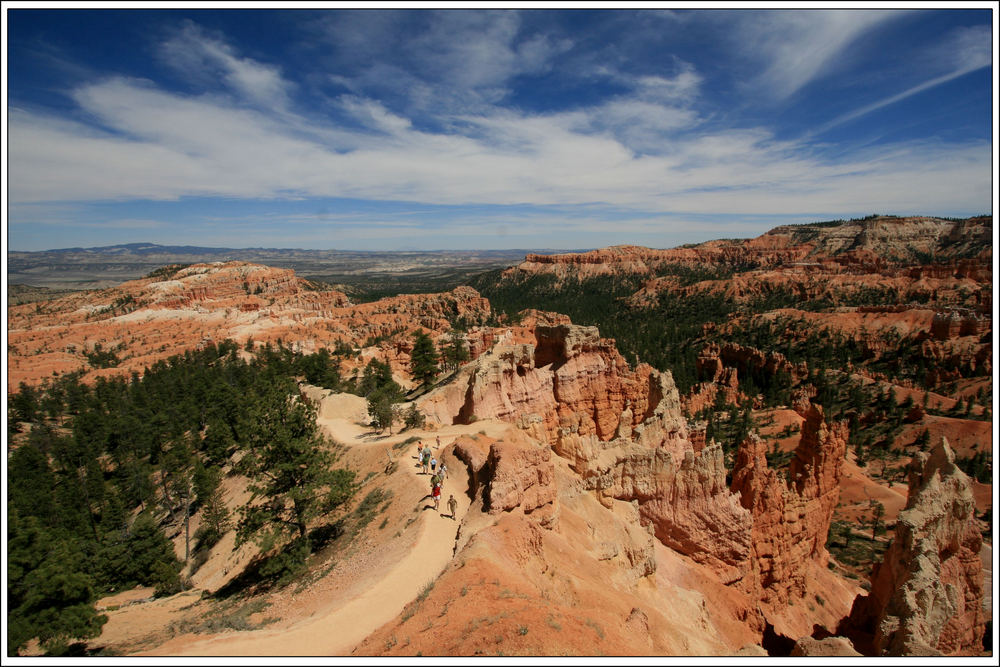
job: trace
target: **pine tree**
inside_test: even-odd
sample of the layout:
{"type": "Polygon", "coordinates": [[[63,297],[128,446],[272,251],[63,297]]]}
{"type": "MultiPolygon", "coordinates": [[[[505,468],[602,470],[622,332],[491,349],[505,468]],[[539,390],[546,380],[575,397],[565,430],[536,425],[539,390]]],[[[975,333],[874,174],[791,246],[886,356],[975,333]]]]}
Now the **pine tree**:
{"type": "Polygon", "coordinates": [[[356,392],[359,396],[367,397],[374,392],[384,387],[388,387],[393,391],[401,395],[402,390],[397,383],[393,380],[390,366],[373,358],[369,361],[364,370],[362,378],[357,387],[356,392]]]}
{"type": "Polygon", "coordinates": [[[469,351],[462,337],[456,331],[452,331],[446,345],[443,346],[441,356],[449,368],[456,368],[469,359],[470,355],[469,351]]]}
{"type": "Polygon", "coordinates": [[[97,614],[94,604],[96,592],[93,578],[83,570],[85,559],[71,541],[59,539],[45,529],[35,517],[23,517],[12,507],[8,515],[7,584],[7,655],[15,655],[33,638],[37,638],[48,654],[59,655],[64,653],[72,639],[86,639],[98,636],[108,617],[97,614]]]}
{"type": "Polygon", "coordinates": [[[429,386],[437,376],[440,370],[437,364],[438,358],[433,342],[427,334],[419,330],[414,333],[414,346],[411,356],[411,372],[414,378],[423,386],[429,386]]]}
{"type": "Polygon", "coordinates": [[[248,488],[252,497],[242,509],[237,532],[238,545],[256,537],[261,544],[271,544],[283,535],[291,535],[306,541],[308,523],[317,516],[337,508],[349,499],[355,490],[353,471],[333,467],[336,457],[318,428],[315,418],[315,409],[311,404],[290,395],[291,383],[261,387],[254,397],[242,428],[241,438],[248,448],[237,469],[251,480],[248,488]]]}
{"type": "Polygon", "coordinates": [[[885,508],[883,504],[876,500],[872,499],[869,504],[872,511],[871,523],[872,533],[872,560],[875,560],[876,539],[877,533],[881,525],[881,520],[885,512],[885,508]]]}
{"type": "Polygon", "coordinates": [[[371,417],[376,428],[380,431],[388,428],[391,434],[392,424],[396,418],[395,405],[400,401],[400,396],[389,388],[385,387],[370,394],[367,401],[367,406],[368,412],[371,417]]]}
{"type": "Polygon", "coordinates": [[[415,404],[411,404],[409,408],[404,415],[404,423],[406,428],[410,429],[423,427],[425,423],[425,415],[417,408],[415,404]]]}
{"type": "Polygon", "coordinates": [[[190,522],[192,507],[195,498],[194,481],[195,455],[188,438],[184,437],[174,444],[164,456],[161,475],[166,477],[166,485],[175,501],[182,508],[183,514],[182,518],[185,532],[185,547],[184,562],[188,563],[190,556],[190,522]]]}
{"type": "Polygon", "coordinates": [[[102,545],[101,556],[102,583],[107,586],[119,585],[128,587],[137,585],[154,586],[156,595],[166,595],[178,592],[182,587],[179,575],[183,565],[175,556],[173,546],[160,529],[149,512],[143,512],[135,520],[130,529],[123,534],[108,535],[102,545]]]}
{"type": "Polygon", "coordinates": [[[10,418],[12,422],[34,422],[38,415],[39,405],[39,397],[35,389],[22,381],[19,385],[18,392],[11,394],[9,401],[10,418]]]}

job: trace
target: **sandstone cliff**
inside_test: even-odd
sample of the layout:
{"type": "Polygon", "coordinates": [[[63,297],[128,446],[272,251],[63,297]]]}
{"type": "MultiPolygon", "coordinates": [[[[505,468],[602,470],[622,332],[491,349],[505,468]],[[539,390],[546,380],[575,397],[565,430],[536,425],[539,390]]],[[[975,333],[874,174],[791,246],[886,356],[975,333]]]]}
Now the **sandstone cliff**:
{"type": "MultiPolygon", "coordinates": [[[[514,426],[500,439],[479,435],[461,436],[452,449],[470,472],[472,505],[460,524],[453,560],[424,600],[415,602],[403,615],[368,638],[355,653],[359,655],[390,654],[480,655],[497,653],[560,655],[726,655],[755,640],[753,634],[729,605],[708,605],[697,569],[664,559],[653,536],[644,528],[634,503],[611,501],[605,506],[593,494],[584,492],[567,460],[552,455],[551,449],[529,438],[514,426]],[[667,564],[667,573],[658,570],[661,560],[667,564]]],[[[741,612],[750,613],[745,602],[741,612]]]]}

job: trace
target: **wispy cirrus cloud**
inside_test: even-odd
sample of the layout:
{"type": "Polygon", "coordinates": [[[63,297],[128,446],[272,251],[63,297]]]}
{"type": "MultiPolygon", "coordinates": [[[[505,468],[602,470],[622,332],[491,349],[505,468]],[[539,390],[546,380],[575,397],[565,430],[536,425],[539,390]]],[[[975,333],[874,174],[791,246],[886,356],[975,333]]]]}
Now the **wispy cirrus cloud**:
{"type": "Polygon", "coordinates": [[[342,12],[319,21],[317,40],[327,42],[345,70],[332,73],[328,79],[360,96],[370,96],[396,101],[395,107],[417,113],[467,112],[498,103],[509,95],[511,82],[519,76],[543,73],[553,67],[553,59],[571,48],[572,40],[542,33],[525,35],[521,15],[518,11],[461,11],[445,10],[395,13],[367,12],[342,12]]]}
{"type": "Polygon", "coordinates": [[[750,87],[762,87],[777,101],[785,100],[836,65],[840,57],[849,46],[869,31],[887,22],[900,18],[904,14],[898,11],[866,10],[831,10],[738,12],[733,15],[735,29],[732,36],[738,41],[737,48],[744,57],[757,64],[759,71],[747,82],[750,87]]]}
{"type": "Polygon", "coordinates": [[[929,62],[934,69],[948,68],[945,72],[899,92],[841,115],[818,127],[811,135],[817,135],[878,110],[901,101],[975,71],[992,65],[992,53],[990,49],[990,36],[988,28],[983,26],[955,30],[933,49],[929,62]]]}
{"type": "Polygon", "coordinates": [[[160,57],[167,64],[191,80],[213,88],[220,82],[241,98],[258,105],[269,107],[285,108],[289,105],[288,94],[293,85],[282,77],[279,68],[241,56],[221,37],[213,36],[193,22],[187,21],[177,34],[163,42],[159,48],[160,57]]]}

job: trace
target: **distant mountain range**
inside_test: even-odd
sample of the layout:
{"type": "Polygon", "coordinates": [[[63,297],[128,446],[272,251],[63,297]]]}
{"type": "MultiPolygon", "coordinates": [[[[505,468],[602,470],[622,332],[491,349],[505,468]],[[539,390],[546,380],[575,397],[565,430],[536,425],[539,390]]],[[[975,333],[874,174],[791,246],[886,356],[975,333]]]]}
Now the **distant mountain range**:
{"type": "Polygon", "coordinates": [[[263,247],[237,248],[195,246],[188,245],[178,246],[166,246],[153,243],[130,243],[87,248],[76,247],[27,252],[20,252],[12,254],[33,255],[53,253],[125,254],[148,255],[175,254],[182,255],[256,254],[260,253],[275,254],[310,254],[318,256],[393,255],[457,254],[461,255],[472,254],[478,256],[499,256],[522,255],[529,253],[551,254],[575,251],[561,250],[509,249],[495,250],[404,250],[396,251],[324,250],[293,248],[267,248],[263,247]]]}

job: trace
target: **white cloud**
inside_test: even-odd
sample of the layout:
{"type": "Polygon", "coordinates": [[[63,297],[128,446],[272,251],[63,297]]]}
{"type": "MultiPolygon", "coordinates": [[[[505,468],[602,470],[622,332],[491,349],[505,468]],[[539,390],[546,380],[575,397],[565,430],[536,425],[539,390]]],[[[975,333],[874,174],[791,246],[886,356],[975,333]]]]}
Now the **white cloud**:
{"type": "Polygon", "coordinates": [[[78,122],[63,121],[14,109],[9,113],[10,195],[12,203],[173,198],[197,195],[246,198],[335,197],[422,202],[427,204],[568,205],[601,202],[610,206],[649,212],[779,214],[837,210],[964,210],[970,206],[989,211],[990,170],[988,145],[972,144],[956,147],[923,143],[887,148],[838,163],[828,163],[812,156],[806,145],[776,141],[763,130],[669,133],[692,120],[686,114],[633,99],[563,114],[531,115],[500,112],[462,118],[468,129],[465,135],[422,132],[373,102],[351,97],[346,106],[386,133],[328,131],[340,139],[338,146],[312,139],[261,112],[233,107],[214,97],[183,98],[135,81],[117,79],[79,89],[73,99],[111,131],[101,133],[78,122]],[[662,152],[637,156],[621,138],[619,124],[659,132],[662,152]]]}
{"type": "Polygon", "coordinates": [[[899,92],[881,99],[839,116],[824,124],[809,134],[814,136],[877,110],[904,100],[917,94],[948,82],[982,68],[992,66],[992,37],[988,26],[975,26],[970,28],[959,28],[946,35],[931,51],[927,65],[939,71],[943,68],[947,68],[944,72],[899,92]]]}
{"type": "Polygon", "coordinates": [[[378,131],[394,135],[402,133],[412,126],[410,120],[389,112],[379,101],[352,96],[342,96],[338,101],[341,108],[364,125],[378,131]]]}
{"type": "Polygon", "coordinates": [[[414,112],[461,113],[486,108],[503,100],[509,95],[513,79],[521,75],[545,73],[552,68],[555,59],[573,47],[571,39],[553,37],[547,34],[523,34],[521,13],[511,10],[449,10],[440,11],[404,12],[350,12],[338,13],[321,22],[321,33],[332,51],[342,56],[332,61],[340,65],[348,62],[347,71],[332,72],[329,79],[361,96],[396,99],[398,106],[414,112]]]}
{"type": "Polygon", "coordinates": [[[777,100],[784,100],[836,65],[844,50],[872,28],[903,15],[899,10],[867,10],[831,10],[736,12],[725,18],[736,17],[736,29],[734,35],[743,56],[752,61],[760,61],[762,71],[748,82],[750,88],[762,88],[777,100]]]}
{"type": "Polygon", "coordinates": [[[150,219],[127,218],[107,220],[79,220],[71,213],[56,219],[40,219],[31,217],[29,222],[23,224],[47,226],[53,226],[63,228],[105,229],[118,230],[143,229],[167,229],[172,227],[171,223],[150,219]]]}
{"type": "Polygon", "coordinates": [[[232,47],[221,39],[212,37],[196,24],[187,22],[175,36],[161,44],[160,53],[165,62],[195,81],[203,82],[213,87],[218,83],[222,83],[244,100],[266,107],[287,108],[290,83],[281,77],[280,70],[276,67],[238,56],[232,47]]]}
{"type": "MultiPolygon", "coordinates": [[[[648,213],[788,214],[806,211],[873,210],[989,208],[989,146],[984,143],[953,147],[915,142],[835,162],[820,160],[805,142],[779,142],[765,129],[709,130],[694,106],[705,82],[690,64],[674,59],[670,75],[627,75],[610,65],[605,75],[628,88],[628,93],[576,110],[543,114],[513,111],[488,102],[503,96],[513,76],[544,71],[570,43],[542,35],[522,35],[518,13],[444,12],[431,29],[401,44],[419,75],[378,62],[358,75],[336,75],[355,92],[328,100],[335,117],[350,120],[356,130],[319,116],[296,113],[288,94],[293,88],[276,67],[244,57],[223,40],[190,23],[162,46],[161,54],[180,71],[207,83],[223,81],[226,93],[189,96],[168,92],[144,80],[117,78],[81,86],[70,94],[89,124],[11,108],[9,114],[10,200],[15,203],[178,198],[186,196],[265,198],[336,197],[443,204],[574,206],[593,203],[648,213]],[[368,93],[378,82],[386,86],[409,85],[409,101],[419,107],[448,109],[430,119],[449,129],[431,132],[413,116],[368,93]]],[[[767,65],[761,79],[779,95],[789,95],[823,72],[854,39],[899,13],[817,11],[748,13],[740,31],[748,47],[763,52],[767,65]]],[[[982,31],[963,31],[951,35],[954,68],[982,67],[982,31]]],[[[381,25],[384,35],[397,33],[396,18],[381,25]]],[[[875,104],[884,105],[915,93],[911,89],[875,104]]],[[[344,24],[338,24],[349,47],[352,43],[344,24]]]]}
{"type": "Polygon", "coordinates": [[[660,76],[643,76],[636,79],[637,92],[644,98],[664,102],[687,102],[696,97],[701,87],[702,79],[690,65],[685,64],[679,73],[671,78],[660,76]]]}
{"type": "Polygon", "coordinates": [[[932,52],[932,58],[943,63],[946,68],[952,71],[963,71],[968,72],[991,65],[993,61],[993,39],[990,26],[984,25],[973,26],[956,28],[943,37],[939,45],[932,52]]]}

